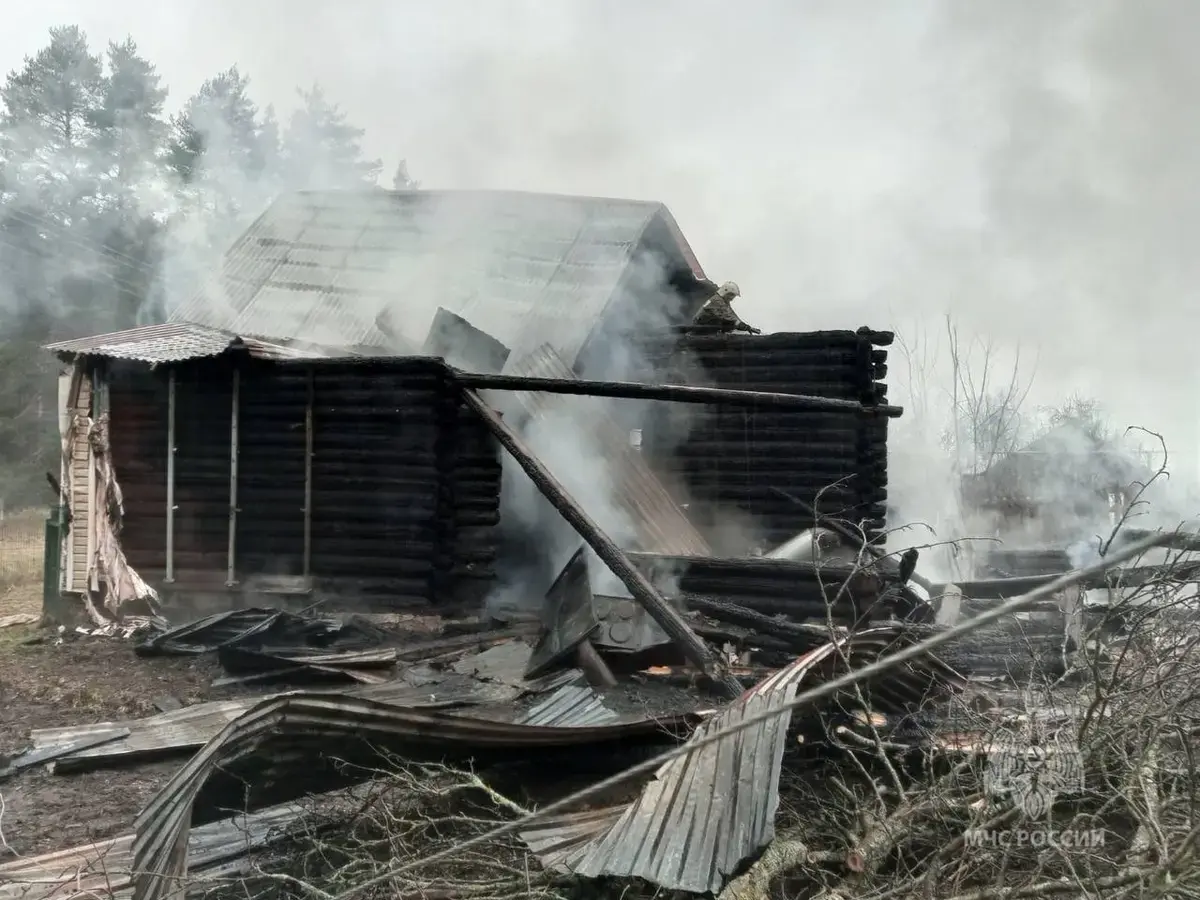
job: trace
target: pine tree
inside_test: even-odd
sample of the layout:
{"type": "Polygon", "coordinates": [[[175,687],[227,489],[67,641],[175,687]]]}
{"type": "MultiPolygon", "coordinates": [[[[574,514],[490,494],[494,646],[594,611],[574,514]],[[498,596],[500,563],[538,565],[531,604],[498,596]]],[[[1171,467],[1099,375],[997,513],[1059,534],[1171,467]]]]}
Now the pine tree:
{"type": "Polygon", "coordinates": [[[84,212],[84,203],[97,191],[88,160],[96,141],[98,112],[105,87],[101,60],[90,51],[85,34],[76,25],[50,29],[50,43],[33,57],[26,57],[23,67],[10,73],[0,89],[2,141],[0,147],[9,175],[7,184],[14,192],[21,191],[25,200],[45,206],[50,213],[60,215],[59,222],[69,222],[84,212]]]}
{"type": "Polygon", "coordinates": [[[103,302],[97,303],[89,287],[100,277],[107,279],[104,250],[96,244],[93,232],[102,213],[100,199],[101,177],[95,160],[99,141],[99,117],[105,82],[101,60],[90,51],[85,34],[75,26],[50,29],[50,43],[8,76],[0,90],[0,138],[6,172],[3,210],[4,230],[14,235],[12,250],[24,254],[23,281],[36,287],[37,303],[52,313],[52,320],[70,322],[80,328],[112,321],[103,302]]]}
{"type": "Polygon", "coordinates": [[[97,163],[102,166],[108,193],[114,202],[122,206],[159,183],[161,157],[169,129],[163,115],[167,95],[155,66],[140,54],[131,37],[122,42],[109,44],[107,56],[108,70],[103,82],[103,93],[96,117],[97,139],[97,163]]]}
{"type": "Polygon", "coordinates": [[[171,121],[171,137],[167,152],[167,167],[176,174],[180,187],[167,252],[173,260],[172,289],[179,294],[194,290],[211,272],[222,253],[279,192],[273,161],[278,157],[278,130],[270,109],[263,117],[249,93],[249,79],[234,66],[205,82],[171,121]]]}
{"type": "Polygon", "coordinates": [[[96,303],[103,306],[112,317],[105,327],[120,328],[135,326],[142,317],[155,279],[161,227],[153,213],[171,205],[164,178],[164,146],[169,130],[163,114],[167,93],[153,64],[139,53],[132,37],[109,45],[103,95],[96,119],[97,139],[93,156],[100,184],[101,215],[91,229],[91,238],[101,249],[104,278],[98,278],[94,293],[96,303]]]}
{"type": "Polygon", "coordinates": [[[222,182],[256,180],[264,171],[266,160],[261,138],[258,108],[248,94],[249,80],[234,66],[204,83],[196,94],[187,101],[182,112],[172,118],[173,134],[169,156],[170,164],[187,184],[201,179],[207,181],[211,187],[222,182]]]}
{"type": "Polygon", "coordinates": [[[348,123],[346,113],[328,100],[319,84],[308,90],[297,90],[303,105],[292,114],[283,142],[286,182],[291,189],[342,189],[375,186],[382,168],[382,161],[364,159],[361,142],[365,131],[348,123]]]}

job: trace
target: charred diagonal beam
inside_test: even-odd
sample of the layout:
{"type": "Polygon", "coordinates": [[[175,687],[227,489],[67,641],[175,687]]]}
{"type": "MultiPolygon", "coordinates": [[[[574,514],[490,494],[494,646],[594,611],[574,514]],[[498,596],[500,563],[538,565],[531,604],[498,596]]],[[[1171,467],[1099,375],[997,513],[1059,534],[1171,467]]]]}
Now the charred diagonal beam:
{"type": "Polygon", "coordinates": [[[828,626],[806,623],[798,623],[760,613],[737,604],[731,603],[712,597],[689,594],[684,596],[688,607],[716,620],[744,626],[785,641],[794,648],[798,647],[806,651],[812,647],[837,637],[828,626]]]}
{"type": "Polygon", "coordinates": [[[636,399],[761,408],[769,407],[827,412],[846,412],[867,415],[881,415],[893,418],[902,416],[902,407],[887,405],[865,405],[856,401],[786,393],[754,391],[672,384],[655,385],[632,382],[565,380],[527,376],[481,374],[458,372],[455,379],[465,388],[539,392],[623,399],[636,399]]]}
{"type": "Polygon", "coordinates": [[[538,489],[623,584],[632,596],[678,645],[688,660],[699,668],[705,675],[721,682],[734,698],[743,692],[742,685],[719,665],[707,646],[691,629],[680,613],[667,603],[646,577],[633,566],[628,558],[574,499],[543,463],[527,448],[519,436],[472,390],[464,390],[462,394],[466,404],[474,410],[504,448],[522,468],[538,489]]]}

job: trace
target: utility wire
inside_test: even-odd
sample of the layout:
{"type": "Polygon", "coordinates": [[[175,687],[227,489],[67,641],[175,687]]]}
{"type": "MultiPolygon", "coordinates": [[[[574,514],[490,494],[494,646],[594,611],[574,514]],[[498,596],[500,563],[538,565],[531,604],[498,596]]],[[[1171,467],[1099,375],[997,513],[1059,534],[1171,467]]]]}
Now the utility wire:
{"type": "Polygon", "coordinates": [[[154,268],[139,261],[87,238],[82,238],[72,233],[64,226],[47,219],[43,219],[21,210],[9,210],[4,214],[24,224],[54,232],[53,236],[66,243],[106,258],[110,261],[139,272],[154,275],[154,268]]]}
{"type": "MultiPolygon", "coordinates": [[[[55,256],[42,256],[32,248],[22,246],[0,236],[0,245],[10,250],[27,255],[43,263],[52,261],[55,256]]],[[[119,277],[114,273],[108,272],[95,277],[101,280],[107,280],[120,287],[134,294],[145,294],[148,286],[139,286],[119,277]]],[[[15,275],[15,271],[10,268],[10,272],[15,275]]]]}
{"type": "Polygon", "coordinates": [[[1011,599],[981,614],[858,669],[816,686],[783,705],[733,723],[699,740],[687,742],[530,813],[449,848],[388,869],[334,896],[330,900],[348,900],[395,877],[425,866],[445,861],[466,850],[477,849],[487,843],[520,831],[541,819],[568,811],[573,806],[620,785],[631,778],[652,773],[663,765],[783,714],[823,699],[924,655],[942,645],[971,633],[1004,617],[1023,610],[1087,578],[1098,575],[1155,547],[1166,545],[1172,535],[1159,533],[1128,545],[1112,555],[1092,565],[1066,574],[1025,594],[1011,599]]]}

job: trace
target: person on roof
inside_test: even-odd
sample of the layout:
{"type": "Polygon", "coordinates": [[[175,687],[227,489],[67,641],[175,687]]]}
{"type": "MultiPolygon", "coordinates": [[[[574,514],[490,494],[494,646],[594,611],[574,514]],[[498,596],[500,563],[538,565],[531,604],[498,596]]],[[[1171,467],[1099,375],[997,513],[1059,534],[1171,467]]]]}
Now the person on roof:
{"type": "Polygon", "coordinates": [[[713,327],[725,332],[743,331],[754,334],[761,334],[760,330],[743,322],[732,307],[732,301],[741,296],[739,287],[735,282],[729,281],[717,288],[697,314],[692,324],[699,326],[713,327]]]}

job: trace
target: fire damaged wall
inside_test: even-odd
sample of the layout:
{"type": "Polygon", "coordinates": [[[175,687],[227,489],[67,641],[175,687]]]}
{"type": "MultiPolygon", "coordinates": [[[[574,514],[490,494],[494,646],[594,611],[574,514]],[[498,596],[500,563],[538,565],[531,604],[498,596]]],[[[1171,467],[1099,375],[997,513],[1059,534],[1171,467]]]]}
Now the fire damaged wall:
{"type": "Polygon", "coordinates": [[[228,554],[231,488],[231,450],[234,361],[224,358],[196,360],[176,370],[174,563],[176,579],[199,578],[214,573],[220,581],[224,580],[228,554]]]}
{"type": "Polygon", "coordinates": [[[160,579],[165,568],[168,422],[168,384],[166,368],[148,369],[144,364],[110,360],[107,366],[110,422],[109,437],[115,475],[123,495],[124,515],[120,540],[129,564],[151,583],[160,579]]]}
{"type": "MultiPolygon", "coordinates": [[[[873,538],[882,534],[887,493],[887,419],[882,416],[772,409],[759,410],[716,406],[695,411],[682,438],[666,425],[647,427],[646,448],[658,470],[675,477],[687,490],[691,514],[700,527],[718,528],[722,510],[736,509],[745,513],[763,543],[776,546],[814,523],[776,488],[816,506],[820,513],[862,523],[873,538]]],[[[815,395],[872,404],[886,403],[886,348],[894,335],[862,329],[769,335],[688,333],[650,338],[643,353],[659,379],[737,389],[815,395]]]]}
{"type": "MultiPolygon", "coordinates": [[[[373,607],[392,608],[479,601],[494,575],[500,484],[499,451],[485,425],[464,407],[444,368],[434,360],[357,360],[273,362],[228,356],[176,365],[174,562],[176,594],[225,586],[229,564],[231,462],[236,454],[236,508],[233,571],[237,589],[250,594],[310,576],[314,594],[364,601],[373,607]],[[236,442],[233,433],[234,369],[238,370],[236,442]]],[[[156,586],[163,583],[167,557],[168,370],[122,364],[110,380],[114,465],[127,502],[122,541],[131,564],[156,586]]]]}
{"type": "Polygon", "coordinates": [[[464,603],[480,604],[490,591],[495,578],[499,539],[500,501],[502,472],[499,446],[491,433],[471,410],[462,407],[457,410],[452,445],[452,473],[447,482],[453,523],[452,552],[439,562],[445,567],[440,577],[439,593],[443,593],[442,584],[452,585],[450,591],[464,603]]]}
{"type": "MultiPolygon", "coordinates": [[[[243,581],[262,577],[303,577],[306,573],[305,558],[306,459],[308,450],[307,423],[310,374],[305,370],[283,368],[264,363],[244,366],[239,381],[238,508],[235,549],[235,575],[243,581]]],[[[226,450],[226,478],[229,454],[226,450]]]]}
{"type": "MultiPolygon", "coordinates": [[[[176,382],[174,520],[174,563],[176,580],[211,581],[225,576],[229,533],[233,362],[227,358],[197,360],[173,367],[176,382]]],[[[109,367],[110,439],[116,476],[123,493],[125,514],[120,539],[130,565],[151,582],[161,581],[166,571],[168,421],[169,417],[169,368],[114,361],[109,367]]]]}
{"type": "Polygon", "coordinates": [[[354,585],[368,593],[387,593],[397,605],[415,604],[430,599],[433,577],[448,538],[439,520],[444,511],[447,464],[442,443],[445,420],[453,411],[445,409],[448,391],[440,369],[415,363],[407,366],[369,367],[335,365],[315,371],[312,565],[314,575],[354,585]]]}

